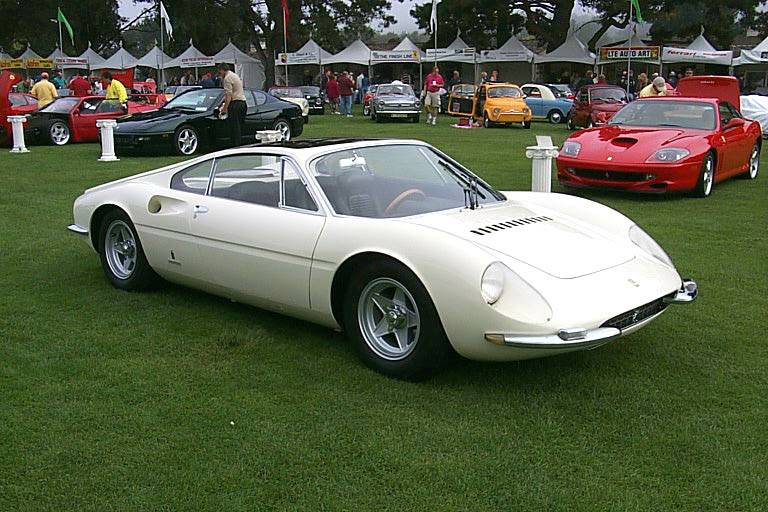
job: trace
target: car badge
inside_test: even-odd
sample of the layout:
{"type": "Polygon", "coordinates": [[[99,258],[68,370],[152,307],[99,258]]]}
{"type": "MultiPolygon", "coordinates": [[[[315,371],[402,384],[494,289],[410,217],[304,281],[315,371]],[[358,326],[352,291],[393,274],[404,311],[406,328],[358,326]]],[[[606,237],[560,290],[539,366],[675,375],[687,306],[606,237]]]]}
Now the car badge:
{"type": "Polygon", "coordinates": [[[613,157],[612,156],[608,156],[607,159],[607,161],[612,161],[613,159],[613,157]]]}
{"type": "Polygon", "coordinates": [[[635,310],[632,317],[632,321],[634,324],[637,320],[640,313],[640,311],[639,310],[635,310]]]}

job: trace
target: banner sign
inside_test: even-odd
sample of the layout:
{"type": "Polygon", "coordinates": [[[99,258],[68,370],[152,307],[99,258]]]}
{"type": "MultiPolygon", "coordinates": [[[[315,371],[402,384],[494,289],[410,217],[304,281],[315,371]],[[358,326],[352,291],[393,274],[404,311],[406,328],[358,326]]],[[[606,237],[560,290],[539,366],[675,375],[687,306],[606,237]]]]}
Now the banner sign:
{"type": "Polygon", "coordinates": [[[427,49],[426,54],[429,59],[433,59],[449,60],[453,57],[470,58],[474,58],[476,51],[474,47],[460,49],[436,48],[427,49]]]}
{"type": "Polygon", "coordinates": [[[290,53],[279,53],[278,55],[277,64],[282,65],[320,64],[319,54],[315,52],[292,52],[290,53]]]}
{"type": "Polygon", "coordinates": [[[58,57],[54,59],[54,63],[58,66],[81,66],[85,69],[88,65],[88,59],[84,58],[74,57],[58,57]]]}
{"type": "Polygon", "coordinates": [[[660,46],[645,46],[643,47],[600,47],[600,60],[602,61],[635,59],[643,59],[658,60],[660,53],[660,46]]]}
{"type": "Polygon", "coordinates": [[[490,50],[483,50],[481,53],[481,60],[494,61],[530,61],[531,57],[530,54],[520,50],[516,51],[490,50]]]}
{"type": "Polygon", "coordinates": [[[212,67],[215,66],[215,61],[214,57],[210,56],[202,56],[200,57],[192,57],[184,58],[180,59],[180,68],[186,68],[212,67]]]}
{"type": "Polygon", "coordinates": [[[54,66],[53,60],[49,59],[26,59],[24,62],[26,68],[43,69],[52,69],[54,66]]]}
{"type": "Polygon", "coordinates": [[[675,48],[668,48],[663,48],[662,60],[665,62],[681,62],[704,63],[709,63],[725,65],[730,65],[732,57],[732,51],[706,51],[675,48]]]}
{"type": "Polygon", "coordinates": [[[20,69],[25,67],[22,59],[0,59],[0,69],[20,69]]]}
{"type": "Polygon", "coordinates": [[[418,63],[420,60],[420,56],[418,50],[397,50],[385,51],[371,50],[371,63],[396,62],[411,62],[418,63]]]}

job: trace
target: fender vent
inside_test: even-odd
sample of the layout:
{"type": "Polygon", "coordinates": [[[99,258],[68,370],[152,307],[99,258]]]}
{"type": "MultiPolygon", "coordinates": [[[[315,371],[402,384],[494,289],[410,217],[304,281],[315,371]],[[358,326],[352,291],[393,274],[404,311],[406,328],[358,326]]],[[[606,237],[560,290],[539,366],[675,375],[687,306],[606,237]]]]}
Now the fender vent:
{"type": "Polygon", "coordinates": [[[551,221],[554,219],[544,216],[536,217],[521,218],[489,225],[471,230],[471,232],[480,236],[493,233],[499,231],[525,225],[551,221]]]}

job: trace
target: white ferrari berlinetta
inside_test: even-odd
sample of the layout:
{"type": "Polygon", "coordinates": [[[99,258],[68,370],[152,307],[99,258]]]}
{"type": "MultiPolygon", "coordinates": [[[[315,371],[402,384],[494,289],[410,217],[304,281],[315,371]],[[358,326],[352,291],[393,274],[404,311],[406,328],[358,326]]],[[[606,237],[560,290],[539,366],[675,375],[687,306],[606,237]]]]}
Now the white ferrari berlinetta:
{"type": "Polygon", "coordinates": [[[570,195],[524,192],[499,192],[444,153],[421,141],[328,139],[251,146],[222,151],[89,189],[75,201],[72,231],[83,235],[100,256],[104,273],[115,287],[127,290],[145,289],[161,278],[348,332],[364,362],[387,375],[411,379],[424,378],[440,366],[453,349],[467,358],[490,361],[518,360],[594,348],[643,327],[663,312],[668,304],[693,302],[698,292],[695,282],[681,278],[663,248],[629,219],[606,206],[570,195]]]}

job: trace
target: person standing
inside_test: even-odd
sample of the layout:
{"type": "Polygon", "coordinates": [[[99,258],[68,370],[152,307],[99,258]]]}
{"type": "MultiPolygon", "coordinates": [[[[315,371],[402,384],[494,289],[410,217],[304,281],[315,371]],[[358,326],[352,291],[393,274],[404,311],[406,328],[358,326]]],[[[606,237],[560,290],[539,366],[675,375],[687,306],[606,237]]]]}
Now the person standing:
{"type": "Polygon", "coordinates": [[[491,76],[490,77],[488,81],[492,83],[496,83],[500,82],[500,80],[499,75],[497,70],[492,70],[491,76]]]}
{"type": "Polygon", "coordinates": [[[641,90],[639,96],[641,97],[666,96],[666,85],[665,81],[663,77],[658,76],[653,79],[653,81],[641,90]]]}
{"type": "Polygon", "coordinates": [[[675,71],[670,71],[669,76],[667,81],[673,88],[677,88],[678,79],[676,74],[675,71]]]}
{"type": "Polygon", "coordinates": [[[438,66],[434,66],[431,73],[426,77],[424,85],[425,97],[425,101],[424,103],[428,113],[427,120],[427,124],[435,125],[436,123],[440,105],[440,95],[439,91],[443,88],[444,84],[443,77],[440,75],[438,66]]]}
{"type": "Polygon", "coordinates": [[[649,83],[648,77],[645,72],[641,72],[638,76],[637,84],[635,89],[629,91],[634,94],[639,94],[649,83]]]}
{"type": "Polygon", "coordinates": [[[120,81],[112,78],[111,72],[107,71],[102,74],[102,79],[107,85],[105,92],[105,100],[116,100],[122,105],[123,109],[127,111],[127,105],[128,97],[126,89],[120,81]]]}
{"type": "Polygon", "coordinates": [[[37,100],[38,109],[42,108],[51,103],[54,99],[58,97],[58,94],[55,86],[48,80],[49,76],[47,72],[42,72],[40,80],[32,86],[30,94],[36,98],[37,100]]]}
{"type": "Polygon", "coordinates": [[[72,92],[73,96],[81,97],[88,96],[90,89],[90,84],[86,78],[85,79],[84,74],[82,71],[78,71],[76,75],[72,79],[68,85],[68,87],[72,92]]]}
{"type": "Polygon", "coordinates": [[[247,108],[242,81],[239,76],[229,69],[228,63],[219,63],[217,66],[218,73],[225,93],[224,101],[220,109],[220,116],[226,115],[229,124],[231,144],[234,147],[240,146],[242,142],[242,127],[244,123],[247,108]]]}
{"type": "Polygon", "coordinates": [[[458,85],[462,83],[461,80],[460,74],[458,70],[454,70],[452,74],[452,76],[449,80],[448,85],[448,89],[449,91],[454,87],[452,86],[458,85]]]}
{"type": "Polygon", "coordinates": [[[344,114],[348,117],[352,117],[352,100],[355,85],[350,76],[348,71],[344,71],[338,80],[338,84],[340,96],[341,108],[341,113],[344,114]]]}
{"type": "Polygon", "coordinates": [[[365,74],[361,71],[359,75],[356,78],[356,82],[355,103],[362,103],[363,87],[363,83],[365,78],[365,74]]]}
{"type": "Polygon", "coordinates": [[[331,107],[331,112],[334,114],[340,114],[339,109],[339,100],[340,96],[339,85],[337,80],[336,75],[329,71],[327,72],[328,80],[326,84],[325,92],[331,107]]]}
{"type": "Polygon", "coordinates": [[[486,71],[482,71],[480,74],[480,82],[481,84],[484,83],[488,81],[488,76],[486,71]]]}
{"type": "Polygon", "coordinates": [[[51,81],[57,89],[65,89],[67,86],[66,82],[63,76],[62,70],[55,70],[55,75],[51,81]]]}

